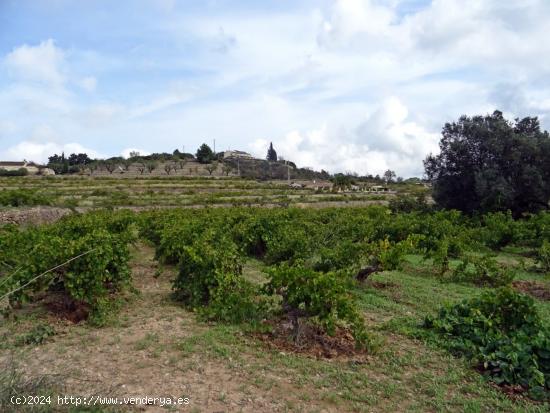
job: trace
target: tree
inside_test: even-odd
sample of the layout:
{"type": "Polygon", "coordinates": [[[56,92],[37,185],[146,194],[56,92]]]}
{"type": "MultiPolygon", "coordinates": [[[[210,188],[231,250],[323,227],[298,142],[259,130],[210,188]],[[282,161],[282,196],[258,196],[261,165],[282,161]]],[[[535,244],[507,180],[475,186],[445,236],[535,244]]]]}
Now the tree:
{"type": "Polygon", "coordinates": [[[271,141],[268,149],[266,159],[269,161],[276,162],[277,160],[277,154],[273,147],[273,145],[271,141]]]}
{"type": "Polygon", "coordinates": [[[218,165],[217,162],[213,162],[213,163],[206,166],[205,168],[209,173],[209,175],[213,175],[211,174],[216,170],[218,165]]]}
{"type": "Polygon", "coordinates": [[[56,154],[54,154],[48,158],[48,165],[53,164],[61,164],[62,162],[62,157],[56,154]]]}
{"type": "Polygon", "coordinates": [[[396,173],[393,171],[388,169],[384,174],[384,179],[386,183],[392,182],[395,177],[396,177],[396,173]]]}
{"type": "Polygon", "coordinates": [[[335,174],[332,180],[335,188],[340,189],[345,189],[351,186],[353,182],[350,176],[339,173],[340,174],[335,174]]]}
{"type": "Polygon", "coordinates": [[[65,174],[69,172],[69,162],[65,157],[64,153],[63,151],[61,156],[55,154],[49,157],[49,160],[47,165],[48,167],[49,168],[54,170],[56,174],[65,174]]]}
{"type": "Polygon", "coordinates": [[[158,162],[156,161],[148,161],[146,164],[146,168],[151,175],[153,171],[154,170],[157,168],[158,164],[158,162]]]}
{"type": "Polygon", "coordinates": [[[550,137],[547,131],[541,131],[537,117],[529,117],[511,122],[505,119],[500,111],[495,111],[492,115],[468,117],[462,115],[457,122],[444,124],[440,145],[440,154],[428,156],[424,162],[426,176],[433,183],[433,198],[440,207],[457,209],[467,213],[510,210],[516,218],[524,213],[548,209],[550,193],[550,137]]]}
{"type": "Polygon", "coordinates": [[[141,176],[147,168],[145,163],[144,162],[140,162],[137,166],[137,170],[140,172],[141,176]]]}
{"type": "Polygon", "coordinates": [[[204,164],[209,163],[213,160],[214,156],[212,149],[205,143],[203,143],[197,151],[196,154],[197,161],[204,164]]]}
{"type": "Polygon", "coordinates": [[[131,151],[130,150],[128,159],[137,158],[140,156],[140,152],[138,151],[131,151]]]}
{"type": "Polygon", "coordinates": [[[180,158],[177,163],[178,163],[179,166],[182,171],[184,167],[187,162],[187,159],[185,158],[180,158]]]}
{"type": "Polygon", "coordinates": [[[169,175],[173,167],[173,164],[168,162],[164,164],[164,168],[165,172],[169,175]]]}
{"type": "Polygon", "coordinates": [[[127,173],[129,171],[131,166],[133,163],[133,161],[129,158],[124,160],[123,159],[122,164],[124,169],[127,173]]]}
{"type": "Polygon", "coordinates": [[[92,161],[86,153],[82,153],[76,154],[74,153],[69,156],[68,160],[68,164],[72,166],[75,165],[86,165],[92,162],[92,161]]]}
{"type": "Polygon", "coordinates": [[[222,173],[223,173],[227,176],[230,174],[233,169],[234,168],[230,165],[226,163],[225,162],[222,166],[222,173]]]}
{"type": "Polygon", "coordinates": [[[108,170],[110,174],[112,174],[116,168],[117,166],[118,165],[114,162],[110,161],[106,161],[104,164],[106,169],[108,170]]]}
{"type": "Polygon", "coordinates": [[[93,175],[94,171],[97,170],[98,166],[97,162],[94,162],[87,164],[86,167],[89,171],[90,175],[93,175]]]}

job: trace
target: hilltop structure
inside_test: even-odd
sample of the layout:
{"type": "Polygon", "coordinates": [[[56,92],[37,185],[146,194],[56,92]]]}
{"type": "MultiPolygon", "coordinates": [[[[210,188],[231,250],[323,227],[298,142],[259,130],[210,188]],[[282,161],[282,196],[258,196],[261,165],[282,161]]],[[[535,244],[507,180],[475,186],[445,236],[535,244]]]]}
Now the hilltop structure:
{"type": "Polygon", "coordinates": [[[37,164],[33,162],[21,161],[0,161],[0,169],[7,171],[17,171],[21,169],[26,169],[29,175],[55,175],[54,171],[42,165],[37,164]]]}
{"type": "Polygon", "coordinates": [[[224,151],[223,155],[224,159],[231,158],[251,159],[255,159],[252,155],[246,152],[237,150],[226,150],[228,151],[224,151]]]}

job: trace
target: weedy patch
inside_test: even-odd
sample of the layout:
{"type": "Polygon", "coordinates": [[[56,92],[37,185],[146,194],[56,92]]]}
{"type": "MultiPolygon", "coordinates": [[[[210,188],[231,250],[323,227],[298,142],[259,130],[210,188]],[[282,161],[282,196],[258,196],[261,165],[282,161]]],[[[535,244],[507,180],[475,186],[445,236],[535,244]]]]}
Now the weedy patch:
{"type": "Polygon", "coordinates": [[[17,337],[15,341],[15,345],[37,345],[42,344],[48,340],[51,337],[55,335],[55,331],[50,325],[44,324],[37,325],[28,332],[17,337]]]}
{"type": "Polygon", "coordinates": [[[29,406],[23,405],[19,406],[12,403],[12,398],[16,396],[27,395],[39,395],[44,398],[49,396],[52,397],[55,390],[59,390],[58,381],[59,377],[56,375],[44,375],[28,377],[23,372],[18,364],[14,361],[12,357],[8,358],[0,362],[0,411],[5,412],[24,412],[28,411],[39,412],[48,412],[52,411],[50,405],[37,405],[29,406]]]}

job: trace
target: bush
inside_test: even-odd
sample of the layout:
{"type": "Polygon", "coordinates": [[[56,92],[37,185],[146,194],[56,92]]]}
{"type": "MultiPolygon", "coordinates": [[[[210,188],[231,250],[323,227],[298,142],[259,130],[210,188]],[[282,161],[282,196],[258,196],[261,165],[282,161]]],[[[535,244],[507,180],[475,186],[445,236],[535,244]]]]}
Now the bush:
{"type": "Polygon", "coordinates": [[[364,322],[359,312],[354,298],[350,292],[350,278],[336,272],[321,273],[299,266],[290,266],[283,264],[269,271],[270,279],[269,283],[265,285],[263,291],[267,294],[271,295],[275,294],[281,297],[281,311],[289,317],[293,325],[294,342],[299,341],[301,327],[300,320],[304,318],[314,318],[325,330],[329,334],[333,334],[338,322],[343,323],[351,328],[357,347],[364,347],[368,346],[368,336],[365,330],[364,322]]]}
{"type": "Polygon", "coordinates": [[[228,322],[237,322],[252,321],[260,315],[254,297],[256,292],[252,285],[241,277],[242,269],[242,261],[241,256],[235,244],[229,239],[213,230],[209,230],[192,244],[183,247],[179,255],[180,263],[180,271],[173,284],[176,298],[182,301],[187,305],[202,312],[207,318],[228,322]]]}
{"type": "Polygon", "coordinates": [[[509,244],[515,243],[521,239],[520,223],[514,220],[510,211],[506,213],[501,212],[489,213],[483,216],[483,227],[481,227],[481,234],[482,242],[491,249],[500,249],[509,244]]]}
{"type": "Polygon", "coordinates": [[[487,255],[479,257],[472,255],[466,255],[463,260],[453,271],[450,277],[450,281],[461,282],[467,282],[482,286],[498,287],[510,284],[514,278],[512,271],[501,265],[492,257],[487,255]]]}
{"type": "Polygon", "coordinates": [[[532,299],[509,288],[501,288],[487,291],[479,297],[464,301],[458,304],[441,308],[437,317],[426,317],[424,327],[433,330],[441,336],[444,345],[456,355],[462,355],[474,360],[490,379],[498,384],[519,385],[529,389],[534,398],[548,398],[550,382],[550,332],[543,324],[532,299]]]}
{"type": "Polygon", "coordinates": [[[275,227],[272,233],[264,234],[262,238],[266,240],[266,253],[264,259],[269,264],[274,264],[284,262],[292,262],[296,260],[305,258],[309,256],[311,252],[311,233],[308,233],[306,225],[297,226],[292,222],[279,222],[279,225],[275,227]]]}
{"type": "Polygon", "coordinates": [[[1,168],[0,169],[0,177],[3,176],[27,176],[28,174],[28,170],[25,168],[20,168],[16,170],[8,170],[1,168]]]}
{"type": "Polygon", "coordinates": [[[357,243],[350,240],[344,240],[336,244],[326,247],[320,247],[317,255],[312,260],[311,266],[315,271],[326,272],[337,270],[351,269],[352,271],[358,269],[362,257],[365,253],[365,245],[362,243],[357,243]]]}
{"type": "Polygon", "coordinates": [[[0,206],[11,206],[16,207],[25,206],[48,205],[52,205],[52,198],[43,194],[38,193],[35,191],[24,189],[15,189],[11,190],[4,190],[0,191],[0,206]]]}
{"type": "Polygon", "coordinates": [[[37,324],[33,329],[28,332],[17,337],[16,343],[20,345],[26,345],[33,344],[35,345],[42,344],[47,341],[48,338],[55,335],[55,331],[50,325],[44,324],[37,324]]]}
{"type": "Polygon", "coordinates": [[[129,227],[132,221],[132,215],[128,213],[109,215],[105,213],[92,213],[64,218],[54,224],[21,230],[15,227],[3,228],[0,232],[0,275],[5,277],[0,285],[0,295],[12,292],[9,297],[11,303],[22,303],[30,300],[35,293],[52,289],[64,292],[74,301],[86,303],[94,311],[100,312],[108,303],[110,295],[128,285],[130,279],[128,243],[134,239],[129,227]],[[67,262],[84,253],[77,259],[67,262]],[[31,282],[36,276],[42,276],[31,282]]]}
{"type": "Polygon", "coordinates": [[[425,193],[421,193],[415,196],[409,195],[400,195],[390,199],[389,202],[389,207],[392,213],[396,214],[400,213],[421,212],[427,212],[430,208],[427,202],[425,193]]]}
{"type": "Polygon", "coordinates": [[[547,272],[545,273],[550,273],[550,242],[546,240],[544,240],[542,245],[541,246],[537,251],[537,253],[536,260],[540,267],[542,271],[547,272]]]}

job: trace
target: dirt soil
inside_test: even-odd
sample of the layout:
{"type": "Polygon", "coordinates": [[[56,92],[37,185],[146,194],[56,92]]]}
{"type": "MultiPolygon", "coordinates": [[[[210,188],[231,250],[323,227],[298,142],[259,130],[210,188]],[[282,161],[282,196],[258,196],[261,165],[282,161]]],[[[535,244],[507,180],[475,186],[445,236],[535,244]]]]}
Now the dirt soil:
{"type": "Polygon", "coordinates": [[[62,217],[71,213],[72,212],[69,208],[46,207],[34,207],[30,208],[18,208],[0,210],[0,225],[7,224],[16,224],[37,225],[54,222],[58,220],[62,217]]]}
{"type": "Polygon", "coordinates": [[[512,283],[513,287],[518,290],[522,292],[526,293],[538,299],[547,301],[550,300],[550,286],[546,284],[540,282],[532,281],[517,280],[512,283]]]}
{"type": "Polygon", "coordinates": [[[302,323],[300,338],[296,344],[292,338],[292,326],[289,320],[283,318],[275,322],[269,322],[270,332],[253,334],[257,337],[268,347],[291,353],[299,353],[319,359],[332,359],[347,360],[358,363],[364,363],[367,359],[367,354],[365,351],[356,349],[354,338],[348,330],[342,328],[338,328],[333,336],[329,336],[316,326],[303,322],[302,323]]]}

